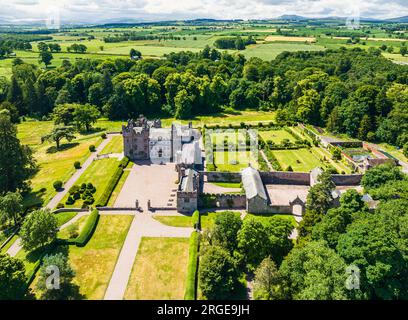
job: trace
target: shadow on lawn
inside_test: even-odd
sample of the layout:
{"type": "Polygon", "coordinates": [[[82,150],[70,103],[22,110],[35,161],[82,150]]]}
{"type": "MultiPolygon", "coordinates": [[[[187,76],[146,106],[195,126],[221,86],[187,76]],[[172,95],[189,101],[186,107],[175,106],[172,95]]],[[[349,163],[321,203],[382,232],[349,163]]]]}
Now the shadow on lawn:
{"type": "Polygon", "coordinates": [[[63,151],[74,148],[75,147],[79,145],[78,141],[73,143],[68,143],[61,145],[58,149],[56,146],[52,146],[47,149],[46,152],[48,154],[52,154],[63,151]]]}

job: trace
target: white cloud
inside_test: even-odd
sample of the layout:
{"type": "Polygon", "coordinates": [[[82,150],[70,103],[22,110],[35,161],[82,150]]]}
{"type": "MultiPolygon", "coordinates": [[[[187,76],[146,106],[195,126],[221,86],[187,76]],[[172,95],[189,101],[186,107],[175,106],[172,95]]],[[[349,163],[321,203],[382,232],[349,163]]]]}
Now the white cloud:
{"type": "Polygon", "coordinates": [[[296,14],[311,17],[315,17],[331,15],[336,16],[348,16],[359,11],[363,17],[386,18],[408,15],[408,5],[407,0],[391,0],[387,1],[381,0],[57,0],[9,0],[1,7],[0,18],[18,21],[25,20],[45,20],[50,8],[59,7],[61,14],[61,19],[65,22],[94,22],[121,18],[151,20],[204,18],[231,19],[253,19],[272,18],[284,14],[296,14]]]}

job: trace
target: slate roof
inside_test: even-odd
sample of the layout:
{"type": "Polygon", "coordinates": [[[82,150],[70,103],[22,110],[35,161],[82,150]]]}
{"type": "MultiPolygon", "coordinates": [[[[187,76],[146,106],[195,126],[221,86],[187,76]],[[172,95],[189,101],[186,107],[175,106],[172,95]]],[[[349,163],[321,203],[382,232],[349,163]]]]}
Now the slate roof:
{"type": "Polygon", "coordinates": [[[149,139],[152,140],[171,140],[171,129],[163,128],[151,128],[149,134],[149,139]]]}
{"type": "Polygon", "coordinates": [[[186,170],[186,175],[182,178],[181,185],[181,191],[186,192],[195,192],[197,189],[198,182],[197,184],[198,173],[195,170],[189,169],[186,170]]]}
{"type": "Polygon", "coordinates": [[[255,169],[251,167],[248,167],[241,171],[242,179],[243,187],[244,187],[247,199],[251,199],[257,196],[261,197],[262,199],[266,200],[268,199],[265,190],[264,186],[259,173],[258,170],[255,169]]]}

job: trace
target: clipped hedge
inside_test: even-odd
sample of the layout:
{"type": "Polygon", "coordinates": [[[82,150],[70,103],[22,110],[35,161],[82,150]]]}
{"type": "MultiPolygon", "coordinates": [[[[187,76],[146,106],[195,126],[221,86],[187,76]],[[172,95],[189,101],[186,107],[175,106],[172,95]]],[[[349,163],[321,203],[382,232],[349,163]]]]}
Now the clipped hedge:
{"type": "Polygon", "coordinates": [[[198,260],[199,244],[200,236],[199,232],[194,231],[191,235],[190,239],[189,252],[189,258],[187,274],[186,288],[184,298],[184,300],[195,300],[197,297],[197,282],[198,264],[198,260]]]}
{"type": "Polygon", "coordinates": [[[193,214],[192,217],[194,230],[195,229],[201,230],[201,216],[199,211],[197,209],[193,214]]]}
{"type": "Polygon", "coordinates": [[[98,207],[102,207],[106,206],[111,196],[111,195],[123,174],[124,170],[128,164],[129,162],[129,158],[125,157],[120,161],[120,162],[117,168],[106,187],[103,193],[99,199],[96,205],[98,207]]]}
{"type": "Polygon", "coordinates": [[[96,209],[94,209],[89,216],[87,220],[85,225],[81,231],[80,235],[76,238],[71,240],[71,239],[66,242],[71,243],[72,243],[79,247],[81,247],[85,246],[92,236],[94,231],[95,231],[99,218],[99,211],[96,209]]]}

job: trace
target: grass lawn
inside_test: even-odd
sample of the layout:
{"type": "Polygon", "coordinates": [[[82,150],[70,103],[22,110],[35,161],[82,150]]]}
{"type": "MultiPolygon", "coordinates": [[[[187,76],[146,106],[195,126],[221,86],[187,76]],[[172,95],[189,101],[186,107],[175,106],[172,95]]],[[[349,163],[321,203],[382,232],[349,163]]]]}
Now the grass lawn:
{"type": "Polygon", "coordinates": [[[176,227],[193,227],[193,225],[192,220],[190,216],[161,216],[157,215],[153,218],[165,225],[176,227]]]}
{"type": "Polygon", "coordinates": [[[266,141],[271,141],[277,144],[281,144],[282,140],[287,139],[292,142],[296,142],[296,139],[289,133],[285,130],[281,129],[282,130],[279,130],[259,131],[259,135],[266,141]]]}
{"type": "Polygon", "coordinates": [[[290,165],[294,171],[301,172],[308,172],[317,167],[323,166],[322,162],[314,155],[313,155],[311,151],[307,149],[299,149],[295,150],[276,150],[272,151],[273,153],[284,170],[290,165]]]}
{"type": "Polygon", "coordinates": [[[237,183],[223,182],[213,182],[211,183],[220,187],[227,188],[235,188],[240,189],[241,187],[241,183],[237,183]]]}
{"type": "MultiPolygon", "coordinates": [[[[187,123],[191,121],[194,127],[201,127],[205,124],[210,125],[230,125],[228,124],[238,125],[242,122],[249,124],[256,124],[260,122],[269,122],[275,120],[275,112],[270,112],[254,111],[250,110],[248,111],[236,111],[229,113],[226,112],[208,116],[198,116],[192,119],[188,120],[178,121],[182,123],[187,123]]],[[[163,127],[169,127],[173,121],[177,121],[173,118],[169,118],[165,119],[162,119],[162,123],[163,127]]]]}
{"type": "MultiPolygon", "coordinates": [[[[207,228],[212,227],[214,224],[215,219],[217,215],[221,214],[228,211],[223,211],[225,212],[209,212],[201,213],[201,227],[203,230],[207,228]]],[[[240,213],[238,212],[233,212],[238,216],[240,216],[240,213]]]]}
{"type": "Polygon", "coordinates": [[[226,151],[224,152],[218,151],[214,151],[214,162],[217,167],[217,171],[239,172],[241,170],[245,168],[250,164],[255,168],[258,166],[257,159],[252,155],[250,151],[242,151],[230,152],[226,151]]]}
{"type": "Polygon", "coordinates": [[[186,275],[188,263],[189,247],[189,238],[142,238],[139,250],[135,260],[125,296],[125,300],[157,300],[161,299],[168,300],[182,300],[184,296],[186,275]]]}
{"type": "Polygon", "coordinates": [[[123,138],[120,134],[120,136],[116,136],[112,137],[111,141],[109,142],[101,152],[100,154],[118,153],[122,153],[123,151],[124,146],[123,145],[123,138]]]}
{"type": "Polygon", "coordinates": [[[41,144],[41,137],[52,130],[54,124],[50,121],[36,121],[32,120],[23,122],[17,126],[18,132],[18,137],[22,143],[28,145],[33,149],[35,158],[39,168],[38,172],[31,178],[32,193],[25,197],[24,202],[27,207],[41,202],[46,203],[57,193],[53,187],[53,181],[60,180],[66,183],[75,171],[73,164],[76,160],[82,163],[90,156],[89,146],[92,145],[98,146],[102,141],[99,133],[83,134],[75,133],[77,138],[68,143],[63,139],[60,150],[56,150],[54,144],[47,142],[41,144]]]}
{"type": "Polygon", "coordinates": [[[293,215],[273,214],[268,214],[260,215],[248,213],[245,217],[245,219],[248,219],[253,218],[256,220],[261,222],[262,223],[267,223],[272,220],[284,220],[289,221],[295,228],[297,225],[297,223],[293,215]]]}
{"type": "MultiPolygon", "coordinates": [[[[83,183],[91,183],[95,186],[96,190],[94,196],[95,202],[96,204],[103,193],[118,165],[119,165],[119,161],[115,158],[108,158],[95,161],[89,166],[77,181],[76,184],[80,186],[83,183]]],[[[79,199],[72,205],[66,205],[66,207],[81,207],[84,200],[79,199]]],[[[69,195],[68,194],[63,198],[62,202],[63,204],[67,200],[69,195]]]]}
{"type": "Polygon", "coordinates": [[[62,226],[63,225],[69,221],[73,218],[79,213],[77,212],[60,212],[62,213],[55,214],[56,220],[57,218],[58,226],[62,226]]]}
{"type": "MultiPolygon", "coordinates": [[[[91,239],[85,247],[68,246],[68,255],[70,263],[76,274],[74,281],[80,288],[80,292],[84,299],[95,300],[99,300],[103,298],[116,264],[117,259],[131,223],[133,217],[126,215],[101,215],[96,229],[91,239]]],[[[86,217],[82,217],[77,223],[83,226],[86,217]]],[[[33,290],[35,281],[31,287],[33,290]]]]}
{"type": "Polygon", "coordinates": [[[378,145],[385,151],[391,155],[399,160],[406,162],[408,162],[408,158],[403,154],[403,150],[402,149],[398,149],[394,146],[384,143],[382,143],[378,145]]]}

